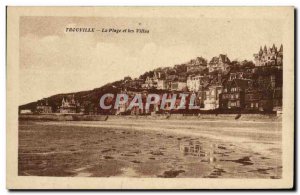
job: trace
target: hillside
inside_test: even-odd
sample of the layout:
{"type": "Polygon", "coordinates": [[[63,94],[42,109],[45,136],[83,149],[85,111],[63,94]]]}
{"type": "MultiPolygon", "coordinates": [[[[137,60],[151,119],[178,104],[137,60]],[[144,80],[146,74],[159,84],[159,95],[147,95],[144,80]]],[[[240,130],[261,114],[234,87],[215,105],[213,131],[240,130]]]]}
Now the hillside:
{"type": "MultiPolygon", "coordinates": [[[[109,83],[101,87],[90,90],[71,93],[58,94],[23,105],[19,106],[19,110],[30,110],[33,112],[45,113],[54,112],[60,112],[62,100],[67,100],[67,102],[72,102],[74,109],[70,112],[82,112],[91,114],[96,113],[101,113],[112,114],[112,111],[107,111],[99,110],[99,98],[106,93],[116,94],[125,89],[132,92],[141,92],[145,90],[151,93],[156,93],[160,94],[166,92],[183,91],[198,92],[198,93],[202,106],[204,98],[200,96],[211,86],[218,86],[222,85],[223,88],[230,87],[230,82],[233,79],[241,79],[248,83],[251,83],[252,88],[259,91],[262,95],[267,96],[264,94],[274,93],[275,87],[282,87],[282,64],[277,63],[266,66],[260,66],[256,67],[252,61],[232,61],[225,55],[221,54],[218,56],[214,57],[209,61],[201,57],[197,57],[181,64],[177,64],[172,67],[160,67],[153,70],[150,70],[133,79],[128,76],[121,80],[109,83]],[[46,105],[50,106],[51,110],[38,111],[38,106],[44,106],[46,105]],[[201,91],[199,87],[194,90],[195,82],[201,85],[201,91]]],[[[272,101],[272,97],[268,102],[272,101]]]]}
{"type": "MultiPolygon", "coordinates": [[[[92,89],[94,90],[83,91],[72,93],[59,94],[48,97],[47,96],[48,103],[52,108],[54,112],[56,111],[57,107],[61,105],[61,102],[63,98],[74,95],[74,98],[84,106],[90,106],[98,104],[99,100],[99,97],[103,94],[110,92],[108,93],[115,93],[117,92],[120,85],[121,85],[122,81],[115,81],[117,82],[110,83],[98,88],[92,89]]],[[[41,100],[40,100],[19,106],[20,110],[24,109],[28,109],[33,110],[35,109],[37,105],[41,100]]]]}

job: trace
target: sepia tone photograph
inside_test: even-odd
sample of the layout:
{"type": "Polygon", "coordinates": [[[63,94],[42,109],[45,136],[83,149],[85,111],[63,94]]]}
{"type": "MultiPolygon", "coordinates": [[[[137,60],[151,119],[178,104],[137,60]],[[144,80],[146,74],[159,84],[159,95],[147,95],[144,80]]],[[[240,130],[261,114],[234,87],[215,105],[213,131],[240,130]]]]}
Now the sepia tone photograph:
{"type": "Polygon", "coordinates": [[[70,178],[79,182],[79,188],[141,188],[146,189],[185,188],[287,188],[293,185],[293,170],[294,64],[293,47],[294,9],[290,7],[231,7],[143,8],[102,8],[98,7],[76,8],[8,7],[8,14],[8,98],[8,138],[8,162],[12,162],[7,169],[14,181],[9,182],[13,188],[41,188],[49,186],[53,188],[66,188],[69,182],[59,179],[70,178]],[[88,183],[90,178],[100,181],[127,181],[118,185],[88,183]],[[159,183],[135,186],[131,181],[145,181],[159,183]],[[191,179],[191,187],[185,187],[181,179],[191,179]],[[158,184],[174,181],[182,187],[158,184]],[[37,181],[31,184],[16,183],[25,179],[37,181]],[[255,181],[261,184],[256,186],[255,181]]]}

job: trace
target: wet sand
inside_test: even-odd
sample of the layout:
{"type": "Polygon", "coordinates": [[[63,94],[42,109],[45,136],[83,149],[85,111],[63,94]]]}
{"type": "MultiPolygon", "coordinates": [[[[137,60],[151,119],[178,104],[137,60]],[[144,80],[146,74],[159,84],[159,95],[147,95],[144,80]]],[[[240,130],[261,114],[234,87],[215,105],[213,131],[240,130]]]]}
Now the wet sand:
{"type": "Polygon", "coordinates": [[[192,120],[188,121],[174,120],[133,120],[111,119],[113,120],[86,122],[81,121],[59,122],[41,122],[23,121],[19,123],[19,175],[54,176],[101,177],[164,177],[168,178],[175,177],[206,178],[281,178],[282,171],[281,150],[281,122],[273,121],[264,122],[238,121],[192,120]]]}

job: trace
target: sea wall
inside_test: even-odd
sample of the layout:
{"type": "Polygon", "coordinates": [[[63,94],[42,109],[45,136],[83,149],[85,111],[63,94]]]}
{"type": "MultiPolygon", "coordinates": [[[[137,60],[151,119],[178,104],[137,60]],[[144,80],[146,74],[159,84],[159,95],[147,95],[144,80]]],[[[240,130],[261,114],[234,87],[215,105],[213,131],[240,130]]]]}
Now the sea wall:
{"type": "Polygon", "coordinates": [[[34,114],[35,115],[27,114],[19,114],[19,120],[28,120],[45,121],[72,121],[73,119],[72,115],[63,115],[47,114],[42,114],[38,115],[34,114]]]}
{"type": "Polygon", "coordinates": [[[144,115],[130,116],[132,115],[124,116],[117,116],[115,115],[109,116],[108,120],[126,119],[137,120],[145,119],[154,120],[202,120],[200,119],[207,120],[232,120],[239,121],[237,120],[244,121],[281,121],[281,116],[277,116],[274,114],[240,114],[242,115],[234,114],[217,114],[219,115],[213,114],[192,115],[175,114],[171,114],[173,115],[144,115]]]}
{"type": "Polygon", "coordinates": [[[281,121],[281,116],[277,116],[274,114],[217,114],[219,115],[213,114],[189,115],[178,114],[166,115],[107,115],[72,115],[66,114],[62,115],[56,114],[42,114],[38,115],[28,114],[19,114],[19,120],[28,120],[51,121],[95,121],[118,120],[146,120],[144,119],[151,120],[202,120],[200,119],[207,120],[223,120],[246,121],[281,121]]]}

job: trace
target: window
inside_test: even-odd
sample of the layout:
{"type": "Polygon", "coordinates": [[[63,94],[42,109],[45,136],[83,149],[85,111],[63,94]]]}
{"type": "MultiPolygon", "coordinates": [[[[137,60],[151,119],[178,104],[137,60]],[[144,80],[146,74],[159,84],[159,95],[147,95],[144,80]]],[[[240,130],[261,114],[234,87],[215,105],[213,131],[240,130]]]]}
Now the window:
{"type": "Polygon", "coordinates": [[[256,102],[256,108],[260,107],[259,106],[258,102],[257,104],[256,102]]]}
{"type": "Polygon", "coordinates": [[[255,107],[254,106],[253,102],[252,104],[251,102],[251,108],[255,107]]]}

